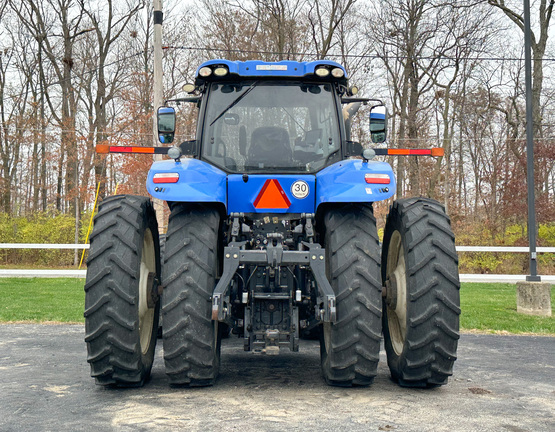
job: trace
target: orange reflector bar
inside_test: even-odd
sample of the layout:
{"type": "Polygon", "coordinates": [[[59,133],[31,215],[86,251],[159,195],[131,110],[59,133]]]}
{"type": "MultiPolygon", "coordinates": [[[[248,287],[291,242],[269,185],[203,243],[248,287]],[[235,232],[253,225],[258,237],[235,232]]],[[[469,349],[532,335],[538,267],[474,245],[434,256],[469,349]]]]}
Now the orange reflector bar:
{"type": "Polygon", "coordinates": [[[291,203],[289,199],[279,183],[276,179],[267,179],[254,203],[254,207],[258,209],[286,209],[290,207],[291,203]]]}
{"type": "Polygon", "coordinates": [[[439,157],[444,156],[444,148],[432,148],[430,149],[374,149],[376,155],[380,155],[415,156],[426,156],[439,157]]]}
{"type": "Polygon", "coordinates": [[[391,155],[431,155],[431,150],[429,149],[388,149],[388,154],[391,155]]]}
{"type": "Polygon", "coordinates": [[[100,145],[96,145],[96,153],[102,154],[113,153],[128,153],[151,154],[167,154],[169,147],[155,147],[133,146],[120,146],[100,145]]]}
{"type": "Polygon", "coordinates": [[[444,149],[442,148],[432,148],[431,151],[431,155],[434,157],[443,157],[444,155],[444,149]]]}
{"type": "Polygon", "coordinates": [[[109,145],[96,145],[96,153],[101,154],[105,154],[109,153],[109,145]]]}
{"type": "Polygon", "coordinates": [[[128,146],[110,146],[110,153],[144,153],[153,154],[154,152],[154,148],[152,147],[148,147],[128,146]]]}

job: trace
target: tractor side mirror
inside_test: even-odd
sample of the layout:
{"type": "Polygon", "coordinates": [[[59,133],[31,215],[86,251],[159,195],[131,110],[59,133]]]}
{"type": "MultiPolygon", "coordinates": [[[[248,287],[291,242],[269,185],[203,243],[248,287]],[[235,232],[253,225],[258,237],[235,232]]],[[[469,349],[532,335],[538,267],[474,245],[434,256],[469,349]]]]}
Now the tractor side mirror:
{"type": "Polygon", "coordinates": [[[370,111],[370,127],[371,139],[373,143],[382,143],[386,141],[387,135],[387,129],[388,113],[387,108],[383,105],[379,105],[377,106],[373,106],[370,111]]]}
{"type": "Polygon", "coordinates": [[[159,139],[160,143],[167,144],[172,143],[174,138],[176,118],[175,111],[174,107],[159,107],[157,114],[157,124],[159,139]]]}

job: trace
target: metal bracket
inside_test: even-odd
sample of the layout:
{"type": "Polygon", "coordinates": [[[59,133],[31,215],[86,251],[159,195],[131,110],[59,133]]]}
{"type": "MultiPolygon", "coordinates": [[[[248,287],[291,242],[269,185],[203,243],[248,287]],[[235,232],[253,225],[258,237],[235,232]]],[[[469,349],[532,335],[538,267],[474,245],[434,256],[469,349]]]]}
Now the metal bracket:
{"type": "Polygon", "coordinates": [[[231,236],[234,242],[238,235],[239,237],[240,227],[240,218],[244,216],[243,215],[242,213],[232,213],[231,215],[233,219],[232,225],[231,236]]]}
{"type": "Polygon", "coordinates": [[[277,267],[291,265],[308,265],[314,276],[319,291],[318,304],[323,306],[320,312],[320,319],[325,322],[336,322],[336,299],[335,294],[326,276],[325,251],[319,244],[303,242],[308,251],[284,251],[283,246],[279,243],[275,246],[269,245],[266,250],[241,250],[237,243],[224,248],[224,257],[223,274],[214,290],[212,298],[212,320],[223,321],[227,318],[224,306],[224,301],[228,295],[228,289],[235,273],[241,264],[277,267]]]}
{"type": "Polygon", "coordinates": [[[323,315],[321,318],[323,322],[330,322],[334,323],[337,319],[336,314],[336,299],[335,294],[326,276],[325,249],[316,243],[309,243],[303,242],[302,244],[309,249],[310,255],[310,267],[315,278],[319,293],[318,302],[319,304],[323,303],[323,315]]]}
{"type": "Polygon", "coordinates": [[[241,250],[238,246],[229,246],[224,248],[224,257],[223,274],[214,290],[212,298],[212,320],[219,321],[223,321],[225,318],[222,299],[226,294],[229,286],[240,263],[239,255],[241,250]]]}

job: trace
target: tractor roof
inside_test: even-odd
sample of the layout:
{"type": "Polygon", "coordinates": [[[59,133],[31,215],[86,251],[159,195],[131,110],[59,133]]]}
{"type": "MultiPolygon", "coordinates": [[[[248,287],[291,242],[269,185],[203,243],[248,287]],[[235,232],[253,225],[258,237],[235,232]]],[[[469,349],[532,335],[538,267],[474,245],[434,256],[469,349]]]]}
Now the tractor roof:
{"type": "Polygon", "coordinates": [[[197,84],[209,81],[224,79],[224,80],[235,79],[238,77],[253,78],[305,78],[309,77],[313,79],[325,81],[335,81],[345,85],[347,81],[347,74],[345,68],[336,62],[325,60],[321,60],[309,62],[284,61],[276,62],[267,62],[254,60],[248,61],[233,61],[222,59],[216,59],[205,62],[199,66],[195,75],[197,84]]]}

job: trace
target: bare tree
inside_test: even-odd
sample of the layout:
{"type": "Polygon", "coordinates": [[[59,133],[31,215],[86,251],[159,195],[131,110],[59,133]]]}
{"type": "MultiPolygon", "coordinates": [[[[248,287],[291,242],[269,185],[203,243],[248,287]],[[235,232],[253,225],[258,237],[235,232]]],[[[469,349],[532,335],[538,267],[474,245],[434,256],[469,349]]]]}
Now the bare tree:
{"type": "Polygon", "coordinates": [[[40,4],[32,0],[24,0],[20,1],[10,0],[10,4],[22,23],[34,37],[55,73],[60,91],[59,103],[60,107],[59,112],[54,93],[46,89],[44,93],[49,107],[60,129],[61,155],[58,173],[57,200],[57,209],[62,210],[62,193],[68,203],[70,212],[74,212],[78,210],[76,198],[78,194],[78,173],[77,142],[75,132],[75,122],[77,111],[75,89],[73,82],[72,70],[74,65],[74,47],[76,38],[89,30],[81,28],[83,14],[74,0],[46,0],[40,4]]]}
{"type": "Polygon", "coordinates": [[[2,199],[1,202],[2,211],[7,214],[11,214],[12,187],[14,178],[17,171],[17,164],[19,160],[19,144],[10,137],[10,131],[14,132],[12,128],[14,113],[7,100],[8,70],[13,59],[13,50],[7,47],[0,50],[0,150],[0,168],[1,172],[0,187],[2,199]]]}
{"type": "Polygon", "coordinates": [[[357,0],[328,0],[324,1],[316,1],[312,3],[307,14],[310,26],[313,44],[318,58],[323,59],[327,56],[338,42],[337,35],[357,0]]]}
{"type": "MultiPolygon", "coordinates": [[[[430,58],[428,49],[435,36],[439,26],[432,2],[428,0],[405,0],[398,2],[386,0],[370,19],[369,36],[374,40],[377,54],[382,60],[387,72],[393,95],[394,113],[399,119],[396,126],[398,146],[418,147],[419,134],[422,130],[423,122],[426,117],[422,112],[429,107],[423,103],[423,96],[433,88],[432,71],[441,56],[440,52],[430,58]]],[[[420,191],[416,161],[410,159],[408,173],[408,184],[412,193],[418,195],[420,191]]],[[[406,176],[405,160],[399,159],[397,165],[397,195],[404,195],[406,176]]]]}
{"type": "MultiPolygon", "coordinates": [[[[90,30],[94,32],[96,38],[95,55],[88,58],[90,64],[93,60],[96,85],[96,93],[94,99],[94,113],[95,117],[92,126],[96,134],[96,144],[106,143],[108,139],[107,128],[107,107],[115,96],[121,85],[121,77],[123,69],[123,62],[117,62],[113,64],[111,76],[107,80],[107,61],[115,43],[128,28],[130,22],[145,6],[144,0],[128,4],[118,11],[113,0],[107,0],[100,4],[87,0],[78,0],[81,9],[87,18],[86,24],[91,26],[90,30]]],[[[101,180],[103,168],[101,158],[97,155],[94,165],[96,183],[101,182],[100,194],[102,198],[105,194],[104,184],[101,180]]]]}
{"type": "MultiPolygon", "coordinates": [[[[531,30],[531,45],[533,61],[532,86],[532,100],[534,127],[534,137],[538,138],[542,137],[542,119],[541,100],[544,74],[543,71],[543,63],[549,35],[549,27],[551,20],[555,0],[540,0],[538,10],[537,23],[539,27],[538,31],[531,30]]],[[[524,33],[524,20],[523,13],[517,10],[516,5],[512,7],[503,0],[487,0],[487,3],[500,10],[524,33]]],[[[519,6],[522,3],[518,2],[519,6]]]]}
{"type": "Polygon", "coordinates": [[[453,100],[458,101],[464,101],[464,94],[461,90],[466,87],[467,83],[477,66],[475,58],[485,52],[496,33],[495,27],[491,20],[491,14],[477,6],[471,7],[465,7],[467,2],[446,2],[440,5],[439,17],[441,21],[438,34],[436,34],[434,48],[443,58],[438,61],[437,66],[432,69],[433,73],[430,77],[436,87],[435,98],[440,103],[441,117],[441,122],[438,126],[438,140],[444,149],[445,156],[438,159],[431,176],[427,194],[434,198],[436,194],[436,188],[442,174],[442,161],[445,167],[444,178],[444,203],[447,209],[449,202],[451,179],[451,165],[452,143],[455,130],[455,123],[460,107],[452,103],[453,92],[459,93],[453,100]]]}

